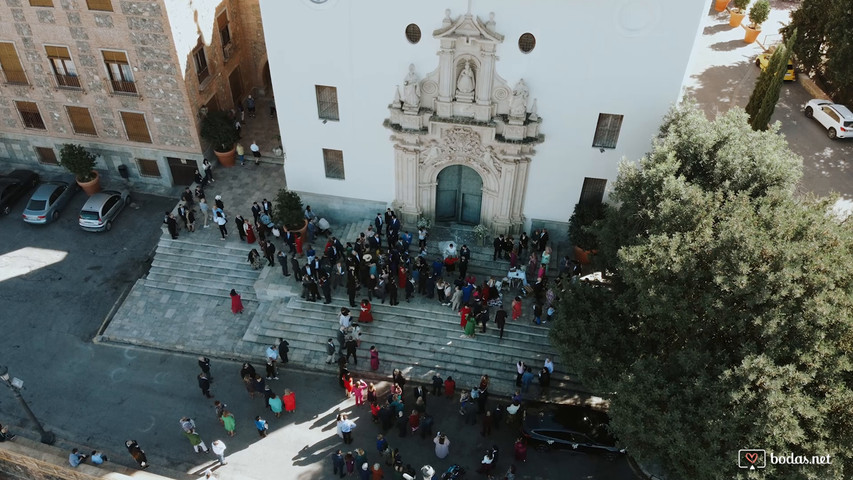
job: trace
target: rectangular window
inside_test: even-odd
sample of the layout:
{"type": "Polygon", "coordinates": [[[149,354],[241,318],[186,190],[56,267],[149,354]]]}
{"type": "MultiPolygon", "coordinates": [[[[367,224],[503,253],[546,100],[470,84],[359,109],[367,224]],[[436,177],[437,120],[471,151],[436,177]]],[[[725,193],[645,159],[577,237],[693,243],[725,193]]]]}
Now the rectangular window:
{"type": "Polygon", "coordinates": [[[141,176],[148,177],[161,177],[161,175],[158,164],[156,160],[144,159],[136,159],[139,170],[141,176]]]}
{"type": "Polygon", "coordinates": [[[143,114],[139,113],[125,112],[120,112],[127,134],[129,140],[139,142],[148,143],[152,143],[149,131],[143,114]]]}
{"type": "Polygon", "coordinates": [[[120,93],[137,94],[131,66],[130,68],[125,52],[117,51],[102,51],[103,58],[108,72],[112,89],[114,93],[120,93]]]}
{"type": "Polygon", "coordinates": [[[343,157],[342,151],[330,149],[323,149],[323,153],[325,172],[326,178],[345,180],[343,157]]]}
{"type": "Polygon", "coordinates": [[[108,11],[112,12],[113,8],[110,0],[86,0],[89,10],[108,11]]]}
{"type": "Polygon", "coordinates": [[[9,42],[0,42],[0,68],[1,66],[7,83],[14,84],[27,85],[28,81],[13,43],[9,42]]]}
{"type": "Polygon", "coordinates": [[[43,7],[53,7],[53,1],[51,0],[29,0],[29,4],[32,6],[43,7]]]}
{"type": "Polygon", "coordinates": [[[231,37],[228,18],[227,11],[223,11],[217,18],[217,23],[220,34],[221,40],[221,44],[224,50],[224,47],[231,43],[231,37]]]}
{"type": "Polygon", "coordinates": [[[605,191],[607,180],[605,179],[591,178],[585,177],[579,201],[580,204],[598,204],[602,203],[605,191]]]}
{"type": "Polygon", "coordinates": [[[59,163],[54,149],[47,147],[35,147],[36,155],[39,163],[51,165],[58,165],[59,163]]]}
{"type": "Polygon", "coordinates": [[[85,135],[97,135],[97,133],[88,108],[83,107],[65,106],[74,131],[75,133],[85,135]]]}
{"type": "Polygon", "coordinates": [[[609,148],[615,148],[620,133],[623,115],[613,114],[599,114],[599,115],[592,147],[609,148]]]}
{"type": "Polygon", "coordinates": [[[76,68],[66,47],[58,46],[45,46],[46,52],[51,64],[58,87],[76,88],[80,88],[79,79],[77,75],[76,68]]]}
{"type": "Polygon", "coordinates": [[[194,63],[198,78],[200,84],[209,77],[209,72],[205,54],[203,46],[199,46],[193,53],[194,63]]]}
{"type": "Polygon", "coordinates": [[[338,102],[337,98],[336,87],[317,85],[315,85],[319,119],[339,121],[338,102]]]}
{"type": "Polygon", "coordinates": [[[37,104],[33,102],[23,101],[16,101],[15,103],[20,114],[24,125],[27,128],[46,130],[45,125],[39,111],[37,104]]]}

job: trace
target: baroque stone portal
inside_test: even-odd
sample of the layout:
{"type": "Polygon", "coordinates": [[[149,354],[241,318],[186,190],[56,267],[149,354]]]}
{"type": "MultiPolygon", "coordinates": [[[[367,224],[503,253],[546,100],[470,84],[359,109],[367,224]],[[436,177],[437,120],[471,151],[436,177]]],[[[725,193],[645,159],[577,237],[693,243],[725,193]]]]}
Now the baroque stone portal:
{"type": "Polygon", "coordinates": [[[536,101],[529,101],[530,92],[523,79],[519,79],[513,88],[495,72],[497,45],[503,42],[503,36],[495,32],[494,13],[484,22],[469,12],[453,20],[448,9],[440,27],[432,35],[440,40],[439,67],[420,80],[412,64],[404,78],[402,90],[397,86],[385,125],[392,130],[395,153],[395,209],[406,223],[412,224],[421,216],[435,220],[438,174],[450,165],[464,165],[474,170],[482,179],[481,203],[469,203],[480,208],[480,222],[497,234],[519,233],[523,223],[523,203],[526,192],[528,168],[534,152],[533,146],[544,140],[538,131],[542,119],[535,113],[536,101]]]}

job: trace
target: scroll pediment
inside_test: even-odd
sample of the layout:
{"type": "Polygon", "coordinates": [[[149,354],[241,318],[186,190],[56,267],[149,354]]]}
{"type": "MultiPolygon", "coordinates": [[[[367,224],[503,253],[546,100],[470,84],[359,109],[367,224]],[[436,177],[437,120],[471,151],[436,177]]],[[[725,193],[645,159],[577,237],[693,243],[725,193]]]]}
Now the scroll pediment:
{"type": "Polygon", "coordinates": [[[457,38],[461,37],[472,38],[499,43],[503,41],[504,36],[491,31],[480,19],[469,13],[468,14],[459,16],[451,25],[435,30],[432,35],[436,38],[457,38]]]}

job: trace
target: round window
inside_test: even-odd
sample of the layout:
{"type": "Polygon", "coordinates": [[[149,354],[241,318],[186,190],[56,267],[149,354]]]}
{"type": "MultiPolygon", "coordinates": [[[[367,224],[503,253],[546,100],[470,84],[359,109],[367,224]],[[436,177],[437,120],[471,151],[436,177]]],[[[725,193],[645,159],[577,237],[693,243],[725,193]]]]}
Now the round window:
{"type": "Polygon", "coordinates": [[[420,41],[421,37],[421,30],[416,24],[412,23],[406,27],[405,32],[406,37],[411,44],[416,44],[420,41]]]}
{"type": "Polygon", "coordinates": [[[518,43],[520,50],[524,53],[529,53],[534,49],[536,44],[536,40],[533,34],[529,33],[523,33],[519,38],[518,43]]]}

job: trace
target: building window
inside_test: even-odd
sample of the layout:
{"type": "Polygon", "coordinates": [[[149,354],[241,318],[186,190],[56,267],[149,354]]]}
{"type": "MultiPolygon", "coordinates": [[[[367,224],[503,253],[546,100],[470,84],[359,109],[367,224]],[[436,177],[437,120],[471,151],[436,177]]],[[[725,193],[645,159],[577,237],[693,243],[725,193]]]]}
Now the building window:
{"type": "Polygon", "coordinates": [[[599,115],[592,147],[609,148],[615,148],[620,133],[623,115],[611,114],[599,114],[599,115]]]}
{"type": "Polygon", "coordinates": [[[136,94],[137,93],[131,67],[129,65],[126,54],[120,51],[103,51],[102,54],[108,73],[113,92],[118,93],[136,94]]]}
{"type": "Polygon", "coordinates": [[[326,178],[345,180],[343,157],[342,151],[330,149],[323,149],[323,153],[325,172],[326,178]]]}
{"type": "Polygon", "coordinates": [[[0,42],[0,65],[5,75],[6,83],[13,84],[27,85],[28,81],[13,43],[9,42],[0,42]]]}
{"type": "Polygon", "coordinates": [[[198,81],[200,84],[209,77],[209,72],[206,57],[203,46],[199,45],[193,53],[194,64],[197,73],[198,81]]]}
{"type": "Polygon", "coordinates": [[[108,11],[112,12],[113,8],[110,0],[86,0],[89,10],[108,11]]]}
{"type": "Polygon", "coordinates": [[[139,113],[125,112],[120,112],[127,134],[128,140],[146,143],[152,143],[149,131],[143,114],[139,113]]]}
{"type": "Polygon", "coordinates": [[[95,136],[97,133],[88,108],[71,106],[65,106],[74,131],[77,134],[95,136]]]}
{"type": "Polygon", "coordinates": [[[231,36],[227,11],[223,11],[217,18],[217,23],[220,34],[221,43],[224,50],[225,46],[231,43],[231,36]]]}
{"type": "Polygon", "coordinates": [[[405,34],[408,41],[413,44],[417,44],[421,38],[421,30],[416,24],[412,23],[407,26],[405,30],[405,34]]]}
{"type": "Polygon", "coordinates": [[[331,120],[338,121],[339,119],[337,94],[336,91],[336,87],[317,85],[315,85],[319,118],[325,120],[331,120]]]}
{"type": "Polygon", "coordinates": [[[80,88],[80,84],[76,68],[66,47],[56,46],[45,46],[46,52],[51,64],[58,87],[76,88],[80,88]]]}
{"type": "Polygon", "coordinates": [[[59,163],[54,149],[47,147],[35,147],[35,151],[38,162],[42,164],[53,165],[59,165],[59,163]]]}
{"type": "Polygon", "coordinates": [[[136,159],[137,164],[140,172],[140,175],[146,177],[161,177],[159,166],[156,160],[144,159],[136,159]]]}
{"type": "Polygon", "coordinates": [[[15,103],[20,114],[24,125],[27,128],[46,130],[45,125],[39,111],[37,104],[33,102],[23,101],[16,101],[15,103]]]}
{"type": "Polygon", "coordinates": [[[530,53],[534,49],[536,44],[536,40],[534,35],[528,32],[523,34],[519,37],[518,44],[520,50],[524,53],[530,53]]]}
{"type": "Polygon", "coordinates": [[[53,7],[53,1],[51,0],[29,0],[29,4],[32,6],[41,7],[53,7]]]}
{"type": "Polygon", "coordinates": [[[604,196],[607,179],[602,179],[586,177],[584,181],[579,201],[579,203],[584,205],[593,204],[593,205],[602,203],[604,196]]]}

